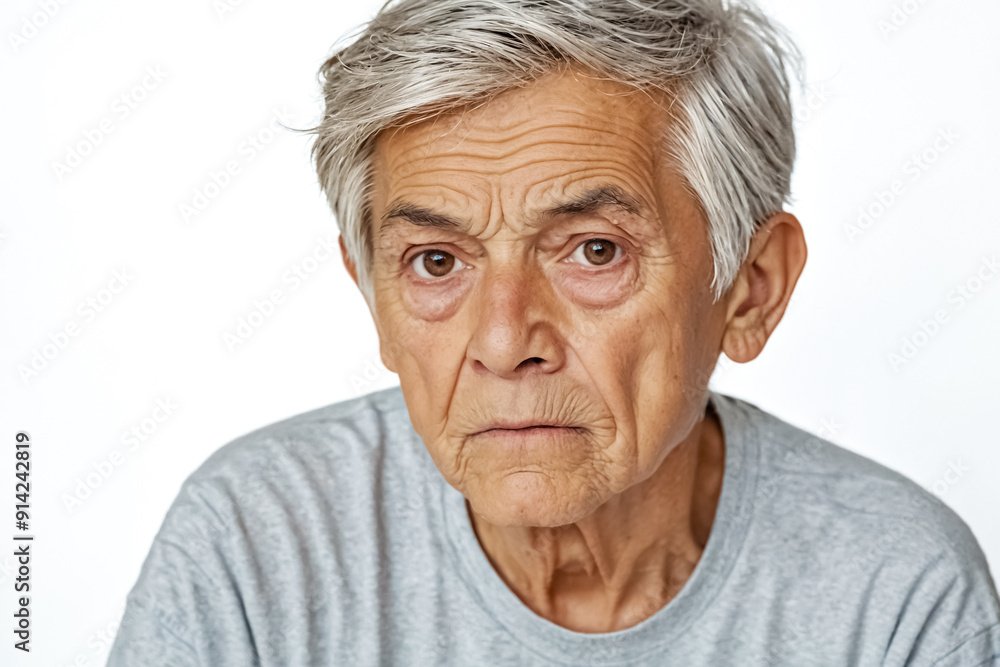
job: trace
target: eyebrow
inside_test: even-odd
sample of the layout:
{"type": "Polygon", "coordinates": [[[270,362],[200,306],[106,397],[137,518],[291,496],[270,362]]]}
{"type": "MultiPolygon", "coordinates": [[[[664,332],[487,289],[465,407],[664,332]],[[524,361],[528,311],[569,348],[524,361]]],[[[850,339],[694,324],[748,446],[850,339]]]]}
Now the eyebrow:
{"type": "MultiPolygon", "coordinates": [[[[588,190],[568,201],[544,210],[537,217],[538,221],[568,215],[577,215],[591,213],[607,208],[613,208],[632,215],[640,215],[646,207],[641,200],[615,185],[601,185],[588,190]]],[[[416,226],[450,229],[461,229],[466,225],[454,218],[405,201],[398,201],[383,215],[380,233],[395,225],[394,220],[404,220],[416,226]]]]}
{"type": "Polygon", "coordinates": [[[605,208],[616,208],[624,212],[638,216],[644,207],[640,200],[617,186],[611,185],[602,185],[588,190],[570,201],[545,210],[541,213],[541,218],[551,218],[563,215],[592,213],[605,208]]]}
{"type": "Polygon", "coordinates": [[[393,226],[393,220],[403,219],[413,225],[419,226],[443,228],[463,228],[463,223],[452,217],[437,213],[427,208],[414,205],[407,202],[397,202],[383,215],[380,233],[393,226]]]}

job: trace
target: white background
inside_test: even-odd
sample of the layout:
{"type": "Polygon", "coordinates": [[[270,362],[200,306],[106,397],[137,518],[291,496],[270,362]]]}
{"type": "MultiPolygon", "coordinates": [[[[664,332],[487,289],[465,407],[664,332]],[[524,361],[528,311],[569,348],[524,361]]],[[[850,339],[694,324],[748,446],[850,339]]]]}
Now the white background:
{"type": "MultiPolygon", "coordinates": [[[[102,0],[68,2],[43,22],[39,3],[7,0],[0,15],[3,142],[0,165],[0,480],[0,664],[29,665],[11,646],[14,433],[24,429],[32,435],[33,665],[103,664],[107,645],[155,532],[183,479],[220,445],[264,424],[398,382],[379,363],[375,331],[364,304],[338,259],[308,263],[321,240],[334,244],[337,232],[310,165],[307,136],[266,131],[277,109],[297,128],[314,124],[321,109],[315,73],[336,38],[374,13],[377,3],[365,0],[319,2],[246,0],[233,7],[209,0],[148,3],[102,0]],[[230,350],[223,339],[275,288],[286,298],[246,341],[230,350]],[[241,170],[188,222],[180,212],[233,159],[241,170]],[[55,164],[102,126],[112,128],[75,168],[57,175],[55,164]],[[19,370],[72,323],[78,327],[62,349],[49,346],[43,368],[25,380],[19,370]],[[122,443],[123,433],[145,426],[150,433],[131,450],[122,443]],[[159,399],[178,406],[162,423],[149,422],[159,399]],[[283,278],[296,267],[316,269],[295,288],[283,278]],[[117,270],[130,278],[119,293],[104,292],[117,270]],[[98,314],[80,303],[110,297],[98,314]],[[70,508],[66,498],[88,495],[70,508]]],[[[791,207],[805,227],[810,257],[788,312],[764,353],[750,365],[720,364],[712,388],[739,396],[797,425],[888,465],[937,493],[973,528],[995,572],[1000,570],[1000,537],[996,414],[1000,365],[1000,280],[982,262],[1000,254],[996,176],[1000,4],[969,0],[801,2],[774,0],[765,5],[789,28],[806,53],[808,89],[799,96],[799,152],[791,207]],[[894,368],[888,355],[903,352],[905,338],[920,345],[913,356],[894,368]],[[863,207],[879,213],[859,234],[848,234],[863,207]],[[921,335],[921,323],[944,313],[933,335],[921,335]],[[926,151],[934,163],[915,172],[912,160],[926,151]],[[895,182],[898,192],[880,213],[878,205],[895,182]],[[956,137],[933,148],[942,130],[956,137]],[[970,299],[958,296],[957,286],[968,284],[970,299]]]]}

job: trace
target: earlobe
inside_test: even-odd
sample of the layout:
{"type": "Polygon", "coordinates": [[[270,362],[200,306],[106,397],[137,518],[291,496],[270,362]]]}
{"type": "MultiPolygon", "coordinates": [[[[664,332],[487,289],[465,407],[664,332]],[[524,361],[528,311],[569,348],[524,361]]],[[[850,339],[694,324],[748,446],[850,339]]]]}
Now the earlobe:
{"type": "Polygon", "coordinates": [[[746,259],[729,294],[727,319],[722,341],[722,349],[729,358],[740,363],[749,362],[759,355],[784,314],[807,258],[807,249],[801,225],[792,213],[780,212],[770,217],[755,233],[746,259]]]}
{"type": "Polygon", "coordinates": [[[380,334],[379,336],[380,344],[380,354],[383,365],[391,372],[399,374],[396,368],[395,356],[394,353],[400,347],[398,343],[394,342],[386,343],[386,338],[380,334]]]}
{"type": "Polygon", "coordinates": [[[350,258],[347,251],[342,235],[337,238],[340,246],[342,257],[345,267],[355,284],[358,285],[358,282],[355,263],[350,258]]]}

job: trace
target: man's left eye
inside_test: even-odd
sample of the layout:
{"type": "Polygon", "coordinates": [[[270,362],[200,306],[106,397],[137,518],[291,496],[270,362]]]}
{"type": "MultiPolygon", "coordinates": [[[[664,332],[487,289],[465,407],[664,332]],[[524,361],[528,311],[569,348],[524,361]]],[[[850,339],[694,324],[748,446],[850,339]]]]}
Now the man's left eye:
{"type": "Polygon", "coordinates": [[[622,252],[621,247],[614,243],[605,239],[599,238],[594,238],[588,240],[580,245],[571,256],[572,260],[578,263],[591,266],[601,266],[606,265],[620,258],[622,252]]]}

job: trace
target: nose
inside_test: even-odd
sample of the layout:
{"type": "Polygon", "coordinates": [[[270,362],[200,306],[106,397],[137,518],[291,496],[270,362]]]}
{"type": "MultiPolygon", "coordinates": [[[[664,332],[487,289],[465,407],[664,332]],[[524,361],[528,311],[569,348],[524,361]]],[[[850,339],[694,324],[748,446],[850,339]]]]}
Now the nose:
{"type": "Polygon", "coordinates": [[[553,373],[563,366],[565,353],[557,330],[558,302],[542,273],[518,263],[511,266],[488,269],[478,290],[474,323],[475,329],[467,351],[468,358],[474,370],[481,374],[492,374],[504,379],[517,379],[528,375],[553,373]]]}

